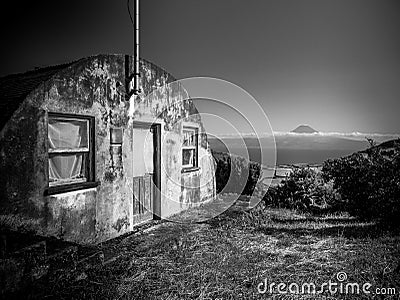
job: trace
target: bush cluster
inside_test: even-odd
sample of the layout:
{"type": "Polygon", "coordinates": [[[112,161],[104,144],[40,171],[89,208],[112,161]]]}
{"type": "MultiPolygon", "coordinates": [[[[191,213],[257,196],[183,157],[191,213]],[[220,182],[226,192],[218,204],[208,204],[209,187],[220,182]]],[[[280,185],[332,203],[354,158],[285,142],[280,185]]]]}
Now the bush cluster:
{"type": "Polygon", "coordinates": [[[381,147],[372,145],[369,149],[364,152],[354,154],[350,156],[326,161],[323,167],[323,175],[325,180],[333,180],[335,189],[339,192],[344,200],[344,208],[352,215],[365,219],[378,219],[388,222],[399,222],[400,210],[400,142],[396,142],[391,149],[385,149],[381,147]]]}
{"type": "Polygon", "coordinates": [[[235,193],[245,195],[252,195],[261,174],[261,166],[259,163],[247,160],[245,158],[221,152],[213,152],[213,156],[216,162],[216,187],[218,194],[222,191],[226,193],[235,193]],[[243,174],[248,174],[247,181],[243,178],[243,174]]]}
{"type": "MultiPolygon", "coordinates": [[[[378,219],[387,223],[400,224],[400,140],[391,141],[377,147],[371,140],[371,147],[365,151],[355,153],[349,156],[325,161],[321,170],[317,171],[308,167],[295,168],[291,174],[278,185],[270,188],[264,198],[264,204],[270,207],[294,209],[311,213],[328,212],[347,212],[351,215],[366,220],[378,219]]],[[[217,164],[216,173],[217,193],[222,191],[252,195],[261,172],[261,165],[238,156],[234,156],[224,153],[213,153],[217,164]],[[248,179],[243,190],[243,174],[248,173],[248,179]]]]}
{"type": "Polygon", "coordinates": [[[325,161],[320,173],[308,168],[298,168],[286,179],[277,186],[270,189],[264,199],[266,204],[273,207],[280,207],[312,212],[347,212],[351,215],[366,220],[372,220],[376,219],[387,223],[398,224],[400,220],[400,141],[390,143],[390,147],[376,146],[372,143],[370,148],[362,152],[355,153],[349,156],[325,161]]]}
{"type": "Polygon", "coordinates": [[[325,181],[321,173],[313,169],[307,167],[295,168],[292,173],[277,186],[270,189],[264,199],[265,203],[269,206],[281,208],[287,208],[311,212],[323,212],[334,209],[341,200],[339,194],[334,190],[332,181],[325,181]]]}

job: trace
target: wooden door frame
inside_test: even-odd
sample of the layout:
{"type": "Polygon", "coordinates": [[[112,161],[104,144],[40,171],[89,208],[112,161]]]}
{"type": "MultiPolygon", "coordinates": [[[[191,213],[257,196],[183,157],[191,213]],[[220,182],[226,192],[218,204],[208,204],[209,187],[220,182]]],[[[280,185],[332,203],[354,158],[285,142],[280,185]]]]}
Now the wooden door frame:
{"type": "Polygon", "coordinates": [[[153,149],[154,153],[153,158],[153,181],[155,188],[153,194],[153,219],[157,220],[161,219],[161,123],[156,123],[140,121],[133,121],[132,126],[133,130],[136,128],[150,129],[153,133],[153,149]]]}

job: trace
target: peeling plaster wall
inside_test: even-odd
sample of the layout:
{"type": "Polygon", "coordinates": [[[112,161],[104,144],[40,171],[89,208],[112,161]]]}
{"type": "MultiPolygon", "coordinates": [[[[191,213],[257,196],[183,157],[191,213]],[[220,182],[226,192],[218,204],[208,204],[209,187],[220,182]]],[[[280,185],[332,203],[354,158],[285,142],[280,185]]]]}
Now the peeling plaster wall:
{"type": "Polygon", "coordinates": [[[182,118],[198,125],[200,133],[204,131],[196,109],[191,101],[185,100],[188,96],[184,88],[168,73],[147,61],[141,61],[140,68],[141,75],[140,82],[143,93],[133,102],[127,101],[126,90],[127,84],[126,69],[132,73],[132,59],[121,55],[99,55],[80,60],[59,72],[49,80],[41,85],[29,95],[0,133],[0,168],[1,200],[0,204],[2,219],[7,220],[8,226],[17,226],[11,221],[13,216],[19,220],[30,220],[22,224],[18,223],[17,229],[25,228],[40,234],[53,235],[67,240],[85,243],[92,243],[102,241],[130,231],[137,221],[133,217],[132,196],[133,176],[133,150],[132,121],[157,121],[162,125],[161,138],[161,210],[163,218],[211,198],[215,193],[214,162],[209,150],[205,134],[200,134],[199,149],[199,170],[187,173],[181,173],[182,118]],[[96,188],[48,196],[43,196],[48,186],[47,119],[47,111],[95,116],[96,179],[101,184],[96,188]],[[113,126],[124,129],[122,148],[110,147],[110,130],[113,126]]]}

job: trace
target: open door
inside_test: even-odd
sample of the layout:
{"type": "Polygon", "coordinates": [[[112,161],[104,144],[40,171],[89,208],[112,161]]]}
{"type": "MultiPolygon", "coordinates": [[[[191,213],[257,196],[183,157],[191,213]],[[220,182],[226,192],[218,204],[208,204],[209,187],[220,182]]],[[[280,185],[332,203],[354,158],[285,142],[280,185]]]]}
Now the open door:
{"type": "Polygon", "coordinates": [[[133,214],[133,224],[141,223],[142,222],[153,219],[153,215],[156,215],[160,205],[159,189],[160,187],[160,148],[158,143],[160,139],[160,125],[144,123],[136,123],[133,128],[133,214]]]}

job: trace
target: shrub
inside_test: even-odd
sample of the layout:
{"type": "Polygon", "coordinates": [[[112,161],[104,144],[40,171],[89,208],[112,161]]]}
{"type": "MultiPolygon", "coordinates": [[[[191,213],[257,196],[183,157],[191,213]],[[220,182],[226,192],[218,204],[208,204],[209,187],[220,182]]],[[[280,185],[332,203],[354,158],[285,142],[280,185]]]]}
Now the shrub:
{"type": "Polygon", "coordinates": [[[371,143],[371,147],[364,152],[356,153],[350,156],[326,161],[323,167],[323,172],[325,180],[333,180],[334,184],[334,188],[338,190],[344,200],[344,205],[347,211],[351,214],[369,220],[377,218],[385,222],[392,222],[397,220],[400,215],[400,142],[398,143],[393,143],[393,147],[389,149],[377,146],[371,143]]]}
{"type": "Polygon", "coordinates": [[[332,181],[325,182],[321,173],[305,166],[301,168],[297,168],[284,180],[277,186],[270,189],[264,199],[267,205],[279,208],[286,208],[312,212],[321,212],[329,210],[336,209],[340,199],[338,193],[334,190],[332,181]]]}
{"type": "Polygon", "coordinates": [[[221,152],[213,152],[213,156],[216,162],[216,187],[218,194],[222,191],[227,192],[236,193],[244,195],[252,195],[261,173],[261,166],[259,163],[247,160],[245,158],[221,152]],[[248,174],[247,179],[242,177],[248,174]]]}

